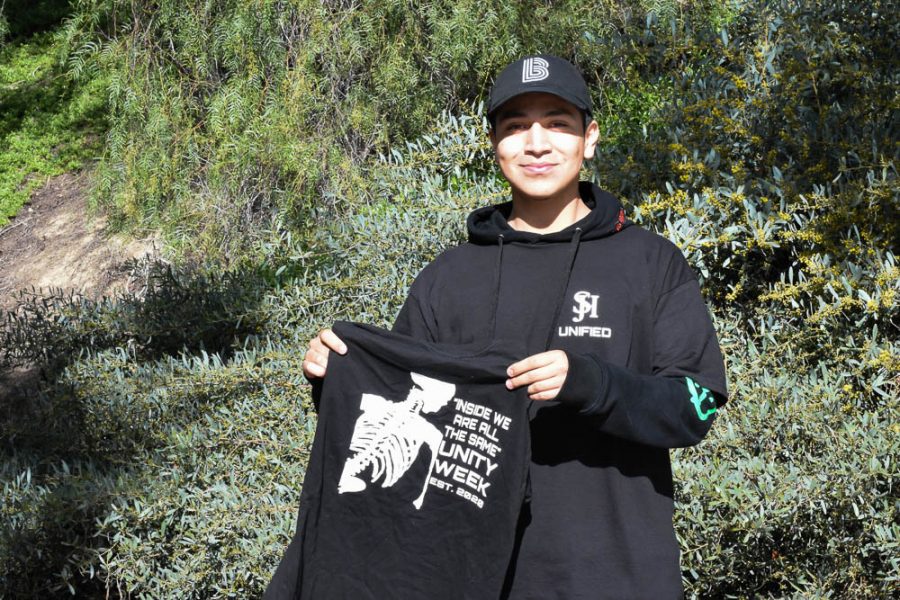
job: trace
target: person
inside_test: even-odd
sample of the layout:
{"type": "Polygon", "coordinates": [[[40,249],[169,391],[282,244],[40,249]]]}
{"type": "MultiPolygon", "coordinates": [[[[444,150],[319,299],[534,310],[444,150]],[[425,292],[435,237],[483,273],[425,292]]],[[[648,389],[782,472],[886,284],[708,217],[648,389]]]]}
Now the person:
{"type": "MultiPolygon", "coordinates": [[[[443,252],[417,276],[394,325],[394,330],[422,340],[460,344],[502,343],[524,358],[508,366],[507,388],[527,387],[532,445],[530,500],[522,511],[503,596],[516,599],[635,598],[674,598],[683,596],[678,546],[673,529],[673,483],[668,449],[700,443],[727,397],[723,358],[697,280],[680,251],[671,242],[630,222],[618,200],[595,185],[578,180],[583,161],[594,158],[599,135],[587,86],[576,66],[558,57],[543,54],[521,58],[500,71],[490,93],[488,113],[494,157],[512,192],[508,202],[475,210],[467,219],[469,241],[443,252]]],[[[329,352],[346,353],[346,345],[328,328],[311,340],[302,365],[309,380],[326,377],[329,352]]]]}

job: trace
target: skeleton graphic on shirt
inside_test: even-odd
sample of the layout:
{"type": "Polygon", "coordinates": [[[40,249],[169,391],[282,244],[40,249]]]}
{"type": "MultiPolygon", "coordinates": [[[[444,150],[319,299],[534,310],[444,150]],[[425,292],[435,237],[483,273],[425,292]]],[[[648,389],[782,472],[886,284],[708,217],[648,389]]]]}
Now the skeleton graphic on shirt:
{"type": "Polygon", "coordinates": [[[356,422],[350,444],[351,455],[346,461],[338,486],[338,493],[357,492],[366,489],[367,483],[361,476],[366,469],[372,467],[368,482],[373,483],[383,477],[381,486],[386,488],[394,485],[415,462],[423,445],[429,446],[431,457],[421,494],[412,502],[416,509],[421,508],[443,437],[441,432],[421,415],[435,413],[448,404],[455,393],[454,385],[415,373],[410,373],[414,384],[404,402],[394,402],[374,394],[363,393],[360,406],[362,413],[356,422]]]}

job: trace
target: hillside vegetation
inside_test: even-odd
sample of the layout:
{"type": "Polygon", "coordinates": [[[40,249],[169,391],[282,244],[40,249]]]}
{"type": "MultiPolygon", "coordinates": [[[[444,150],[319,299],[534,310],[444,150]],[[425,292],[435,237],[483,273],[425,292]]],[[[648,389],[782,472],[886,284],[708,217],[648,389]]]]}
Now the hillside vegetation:
{"type": "Polygon", "coordinates": [[[34,191],[50,177],[82,167],[99,157],[103,135],[107,126],[106,86],[102,77],[76,82],[65,66],[66,51],[54,30],[65,16],[68,9],[65,2],[42,0],[31,2],[9,0],[0,4],[0,227],[7,224],[34,191]]]}
{"type": "Polygon", "coordinates": [[[900,592],[898,344],[898,107],[900,12],[894,1],[736,0],[731,2],[620,0],[503,3],[285,0],[199,2],[78,0],[56,34],[73,82],[102,81],[111,113],[93,198],[123,229],[162,228],[173,261],[132,264],[133,292],[95,302],[50,290],[23,297],[0,335],[0,360],[7,367],[38,363],[44,375],[38,391],[2,404],[3,460],[0,464],[0,595],[7,597],[256,597],[263,590],[291,534],[315,419],[299,364],[308,338],[338,317],[389,326],[415,274],[441,250],[462,240],[467,210],[504,199],[509,192],[493,168],[482,104],[496,69],[525,52],[550,51],[578,62],[590,84],[603,134],[602,150],[584,174],[624,198],[633,219],[676,242],[700,275],[726,356],[732,398],[702,445],[673,453],[683,577],[689,597],[886,597],[900,592]]]}

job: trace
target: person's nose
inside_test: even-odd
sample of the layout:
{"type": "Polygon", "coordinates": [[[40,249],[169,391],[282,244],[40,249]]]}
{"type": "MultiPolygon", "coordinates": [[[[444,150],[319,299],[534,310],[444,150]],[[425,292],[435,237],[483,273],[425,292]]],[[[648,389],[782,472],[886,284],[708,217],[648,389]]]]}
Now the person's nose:
{"type": "Polygon", "coordinates": [[[549,138],[548,133],[539,122],[534,122],[526,133],[526,144],[525,148],[526,152],[535,156],[541,156],[550,152],[549,138]]]}

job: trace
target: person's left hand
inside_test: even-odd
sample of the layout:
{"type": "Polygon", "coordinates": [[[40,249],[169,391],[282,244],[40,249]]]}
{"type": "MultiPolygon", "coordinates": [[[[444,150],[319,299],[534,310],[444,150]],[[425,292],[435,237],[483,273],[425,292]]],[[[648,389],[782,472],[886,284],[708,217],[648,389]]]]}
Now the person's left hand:
{"type": "Polygon", "coordinates": [[[509,378],[506,382],[506,387],[511,390],[526,385],[530,400],[543,401],[555,399],[565,381],[568,372],[569,364],[568,358],[565,352],[561,350],[553,350],[533,355],[511,365],[507,370],[509,378]]]}

